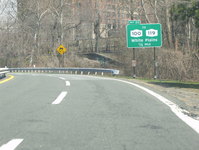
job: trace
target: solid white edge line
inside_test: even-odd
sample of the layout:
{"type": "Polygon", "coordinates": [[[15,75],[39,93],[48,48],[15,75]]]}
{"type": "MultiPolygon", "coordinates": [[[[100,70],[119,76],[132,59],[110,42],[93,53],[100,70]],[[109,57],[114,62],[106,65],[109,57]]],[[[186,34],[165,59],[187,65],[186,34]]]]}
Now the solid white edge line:
{"type": "Polygon", "coordinates": [[[71,85],[69,81],[66,81],[66,86],[70,86],[71,85]]]}
{"type": "Polygon", "coordinates": [[[155,97],[163,103],[167,105],[175,115],[183,121],[194,130],[199,134],[199,121],[192,118],[187,115],[184,114],[185,110],[182,110],[178,105],[174,103],[162,96],[156,93],[155,92],[144,87],[134,83],[122,80],[116,79],[110,79],[113,80],[118,81],[132,85],[140,89],[141,89],[151,95],[155,97]]]}
{"type": "Polygon", "coordinates": [[[195,131],[199,134],[199,121],[192,118],[187,115],[186,115],[182,112],[190,113],[186,111],[181,109],[178,105],[172,102],[159,94],[155,93],[155,92],[144,87],[137,84],[131,82],[118,79],[107,78],[103,77],[100,77],[88,76],[96,79],[101,79],[117,81],[129,84],[134,86],[142,90],[155,97],[170,108],[173,113],[184,122],[189,126],[195,131]]]}
{"type": "Polygon", "coordinates": [[[191,117],[183,113],[183,112],[188,113],[190,112],[187,111],[182,109],[176,104],[172,102],[166,98],[155,92],[144,87],[134,83],[128,81],[117,79],[101,77],[97,77],[89,76],[97,79],[103,79],[108,80],[117,81],[132,85],[140,89],[153,96],[163,103],[164,104],[168,106],[175,115],[189,126],[197,133],[199,134],[199,120],[194,119],[191,117]]]}
{"type": "Polygon", "coordinates": [[[17,146],[23,142],[23,139],[14,139],[8,142],[8,143],[1,146],[0,149],[1,150],[13,150],[17,148],[17,146]]]}
{"type": "Polygon", "coordinates": [[[62,92],[52,104],[55,105],[60,104],[66,96],[67,94],[66,90],[65,92],[62,92]]]}

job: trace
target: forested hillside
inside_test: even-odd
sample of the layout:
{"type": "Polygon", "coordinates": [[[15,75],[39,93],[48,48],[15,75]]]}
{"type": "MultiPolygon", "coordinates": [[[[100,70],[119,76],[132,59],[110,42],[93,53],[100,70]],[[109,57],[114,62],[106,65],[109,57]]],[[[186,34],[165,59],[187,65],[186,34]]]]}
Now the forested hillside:
{"type": "Polygon", "coordinates": [[[120,69],[122,74],[127,75],[132,75],[132,59],[135,57],[137,62],[136,69],[136,76],[141,77],[153,78],[154,64],[157,66],[158,78],[165,79],[182,80],[199,81],[199,0],[103,0],[101,1],[93,0],[5,0],[0,2],[0,15],[1,19],[0,24],[0,68],[5,66],[12,67],[94,67],[116,68],[120,69]],[[141,49],[136,49],[135,56],[133,56],[133,50],[126,47],[126,26],[129,20],[141,20],[141,23],[158,23],[162,24],[163,34],[163,46],[156,49],[157,55],[157,63],[153,59],[153,48],[141,49]],[[91,60],[83,56],[89,53],[102,53],[109,56],[120,64],[111,64],[103,60],[91,60]],[[56,49],[61,43],[67,48],[67,52],[62,56],[57,53],[56,49]]]}

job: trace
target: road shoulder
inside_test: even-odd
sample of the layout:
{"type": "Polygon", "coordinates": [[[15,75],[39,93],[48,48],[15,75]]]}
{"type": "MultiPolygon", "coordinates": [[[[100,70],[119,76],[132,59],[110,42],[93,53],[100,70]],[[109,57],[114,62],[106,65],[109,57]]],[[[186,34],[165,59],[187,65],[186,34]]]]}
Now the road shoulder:
{"type": "Polygon", "coordinates": [[[133,79],[125,79],[125,80],[139,84],[157,92],[173,101],[175,103],[181,108],[186,110],[190,113],[186,115],[188,115],[195,119],[199,120],[199,89],[191,88],[183,88],[175,87],[163,86],[149,82],[141,80],[133,79]]]}

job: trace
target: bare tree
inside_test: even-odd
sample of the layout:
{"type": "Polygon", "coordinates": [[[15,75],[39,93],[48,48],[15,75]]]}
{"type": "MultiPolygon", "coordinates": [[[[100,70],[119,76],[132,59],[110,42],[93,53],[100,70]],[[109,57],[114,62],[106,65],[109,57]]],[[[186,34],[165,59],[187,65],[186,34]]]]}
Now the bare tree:
{"type": "Polygon", "coordinates": [[[16,3],[13,2],[15,1],[9,0],[5,0],[7,1],[2,1],[0,4],[0,21],[1,19],[0,24],[0,35],[1,33],[0,48],[1,54],[0,59],[4,59],[4,61],[2,61],[3,64],[7,66],[11,64],[12,63],[10,60],[12,55],[16,55],[17,51],[12,51],[15,45],[16,44],[11,41],[14,40],[14,36],[16,31],[15,26],[16,28],[16,14],[15,16],[16,8],[16,3]]]}

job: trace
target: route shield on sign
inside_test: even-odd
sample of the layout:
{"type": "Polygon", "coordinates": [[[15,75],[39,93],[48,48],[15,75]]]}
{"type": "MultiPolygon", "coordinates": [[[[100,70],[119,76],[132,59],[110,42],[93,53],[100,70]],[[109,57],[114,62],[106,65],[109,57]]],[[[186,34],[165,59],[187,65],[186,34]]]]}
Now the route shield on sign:
{"type": "Polygon", "coordinates": [[[140,24],[140,21],[129,21],[129,23],[126,27],[127,46],[129,48],[139,48],[156,47],[161,47],[162,45],[162,28],[161,24],[140,24]]]}

